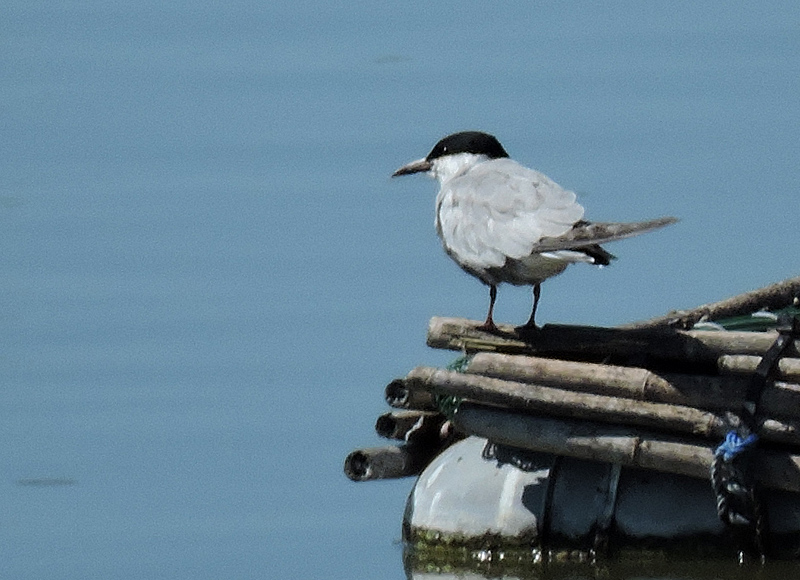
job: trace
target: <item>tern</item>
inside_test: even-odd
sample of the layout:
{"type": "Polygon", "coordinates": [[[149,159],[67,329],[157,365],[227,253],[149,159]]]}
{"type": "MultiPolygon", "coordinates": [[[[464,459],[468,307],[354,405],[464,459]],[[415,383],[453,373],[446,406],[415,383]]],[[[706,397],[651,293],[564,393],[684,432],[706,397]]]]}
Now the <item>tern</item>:
{"type": "Polygon", "coordinates": [[[478,328],[491,332],[499,332],[492,317],[499,283],[533,286],[533,308],[529,319],[518,331],[537,329],[535,319],[543,281],[562,272],[572,263],[608,265],[615,257],[598,245],[646,233],[676,222],[676,218],[668,217],[633,223],[593,223],[583,220],[584,209],[576,200],[576,194],[563,188],[543,174],[513,161],[495,136],[480,131],[465,131],[442,138],[425,157],[400,167],[391,177],[425,172],[439,182],[440,188],[436,200],[435,228],[446,253],[465,271],[489,286],[490,301],[486,321],[478,328]]]}

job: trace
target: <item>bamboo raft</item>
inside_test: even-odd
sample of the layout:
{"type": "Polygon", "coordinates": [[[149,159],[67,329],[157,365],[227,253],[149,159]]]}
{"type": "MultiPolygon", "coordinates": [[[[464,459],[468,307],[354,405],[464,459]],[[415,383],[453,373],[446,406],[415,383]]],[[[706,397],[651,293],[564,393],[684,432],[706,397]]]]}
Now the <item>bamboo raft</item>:
{"type": "MultiPolygon", "coordinates": [[[[613,328],[549,325],[527,335],[502,324],[497,335],[478,330],[480,322],[453,318],[433,318],[428,327],[427,344],[433,348],[455,350],[465,355],[458,369],[415,368],[405,377],[391,381],[385,389],[385,400],[394,410],[377,418],[377,433],[400,444],[355,450],[345,459],[344,472],[354,481],[416,476],[444,449],[465,436],[476,435],[501,444],[523,449],[707,479],[714,449],[730,430],[738,427],[749,383],[762,358],[780,334],[774,329],[755,331],[704,329],[719,320],[740,317],[774,322],[773,310],[789,309],[794,315],[800,305],[800,276],[752,292],[685,311],[676,311],[654,319],[613,328]]],[[[759,404],[760,467],[755,475],[764,487],[800,493],[800,343],[792,342],[769,377],[759,404]]]]}

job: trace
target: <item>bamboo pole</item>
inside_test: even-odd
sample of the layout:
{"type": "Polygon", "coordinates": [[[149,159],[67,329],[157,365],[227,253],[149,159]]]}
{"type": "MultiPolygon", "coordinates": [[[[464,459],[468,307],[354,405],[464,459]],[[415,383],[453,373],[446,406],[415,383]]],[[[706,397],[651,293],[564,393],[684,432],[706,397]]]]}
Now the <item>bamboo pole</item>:
{"type": "MultiPolygon", "coordinates": [[[[543,354],[550,356],[565,355],[569,358],[593,359],[598,360],[611,356],[638,358],[645,356],[684,364],[688,363],[714,366],[721,355],[739,354],[762,356],[778,337],[778,332],[684,331],[662,328],[629,329],[558,325],[546,325],[542,328],[524,335],[507,325],[499,325],[499,335],[477,329],[483,323],[464,319],[435,317],[429,321],[427,344],[433,348],[457,350],[471,353],[484,351],[526,355],[543,354]]],[[[799,344],[795,343],[786,348],[785,356],[800,357],[799,344]]]]}
{"type": "MultiPolygon", "coordinates": [[[[537,384],[575,391],[646,401],[694,407],[714,411],[739,411],[744,402],[750,379],[745,376],[726,376],[722,377],[682,374],[656,373],[642,368],[595,364],[537,357],[483,352],[473,356],[467,368],[468,373],[506,380],[537,384]]],[[[759,412],[762,416],[800,419],[800,385],[770,381],[762,396],[759,412]]],[[[759,357],[747,357],[747,361],[759,362],[759,357]]],[[[800,364],[800,360],[792,359],[800,364]]]]}
{"type": "MultiPolygon", "coordinates": [[[[722,355],[717,362],[720,374],[735,375],[744,375],[754,373],[762,357],[743,355],[722,355]]],[[[794,358],[781,358],[773,375],[777,379],[782,379],[792,382],[800,382],[800,359],[794,358]]]]}
{"type": "Polygon", "coordinates": [[[385,400],[392,408],[426,411],[436,411],[438,408],[434,400],[432,393],[422,388],[421,385],[411,382],[404,378],[392,380],[385,388],[385,400]]]}
{"type": "Polygon", "coordinates": [[[376,447],[357,450],[350,453],[345,460],[344,471],[348,478],[354,481],[365,481],[379,479],[392,479],[418,475],[442,448],[442,446],[406,445],[396,446],[376,447]]]}
{"type": "Polygon", "coordinates": [[[691,328],[694,324],[702,319],[713,320],[748,314],[762,310],[777,310],[796,303],[800,294],[800,277],[795,277],[766,287],[745,293],[720,301],[702,305],[692,309],[683,311],[679,310],[673,311],[663,316],[622,326],[621,328],[651,328],[665,326],[686,329],[691,328]]]}
{"type": "MultiPolygon", "coordinates": [[[[615,463],[627,466],[679,474],[707,480],[713,456],[712,447],[633,429],[587,422],[533,416],[464,402],[459,408],[454,419],[457,428],[467,433],[489,439],[494,442],[530,450],[568,456],[595,461],[615,463]]],[[[766,487],[800,493],[800,456],[762,450],[755,476],[766,487]]]]}
{"type": "MultiPolygon", "coordinates": [[[[690,407],[633,400],[587,393],[580,393],[529,383],[523,383],[426,367],[417,367],[410,372],[408,378],[424,383],[429,390],[495,406],[511,408],[520,411],[544,413],[555,416],[623,424],[713,438],[721,441],[729,430],[737,426],[728,417],[690,407]]],[[[800,446],[800,423],[789,420],[779,421],[768,419],[759,424],[759,435],[764,439],[800,446]]]]}
{"type": "Polygon", "coordinates": [[[378,417],[375,427],[377,434],[388,439],[394,439],[416,444],[441,440],[441,427],[446,419],[441,413],[407,410],[386,413],[378,417]]]}
{"type": "Polygon", "coordinates": [[[737,408],[737,401],[742,399],[747,387],[747,379],[729,377],[725,379],[696,375],[660,375],[643,368],[609,365],[536,357],[483,352],[475,354],[467,368],[468,373],[506,380],[540,384],[569,390],[645,401],[683,405],[715,410],[727,410],[737,408]]]}

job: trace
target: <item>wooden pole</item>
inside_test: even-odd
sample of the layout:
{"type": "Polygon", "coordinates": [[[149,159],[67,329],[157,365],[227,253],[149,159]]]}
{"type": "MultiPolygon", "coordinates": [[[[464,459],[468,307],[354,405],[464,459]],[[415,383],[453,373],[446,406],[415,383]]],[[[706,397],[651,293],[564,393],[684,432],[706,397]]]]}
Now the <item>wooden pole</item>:
{"type": "Polygon", "coordinates": [[[683,311],[677,310],[659,317],[622,326],[621,328],[650,328],[666,326],[675,328],[688,329],[701,319],[714,320],[749,314],[761,310],[777,310],[797,303],[800,292],[800,277],[796,277],[756,290],[744,293],[724,300],[699,306],[692,309],[683,311]]]}
{"type": "MultiPolygon", "coordinates": [[[[762,357],[755,356],[739,355],[722,355],[717,362],[720,374],[735,375],[746,375],[754,373],[762,357]]],[[[794,358],[783,358],[778,361],[778,365],[773,375],[777,379],[782,379],[792,382],[800,382],[800,359],[794,358]]]]}
{"type": "Polygon", "coordinates": [[[407,409],[425,411],[437,411],[438,409],[432,393],[425,390],[422,386],[404,378],[392,380],[385,388],[385,400],[392,408],[407,409]]]}
{"type": "MultiPolygon", "coordinates": [[[[471,353],[484,351],[514,354],[558,356],[573,359],[601,361],[610,356],[637,359],[645,357],[671,361],[676,365],[687,364],[701,364],[715,369],[719,356],[735,354],[762,356],[778,337],[778,332],[684,331],[662,328],[628,329],[557,325],[546,325],[542,328],[524,335],[507,325],[499,325],[500,335],[478,330],[482,322],[463,319],[434,317],[429,322],[427,344],[433,348],[449,349],[471,353]]],[[[786,348],[785,356],[800,357],[799,344],[795,343],[786,348]]]]}
{"type": "MultiPolygon", "coordinates": [[[[483,352],[473,356],[467,368],[468,373],[506,380],[537,384],[575,391],[646,401],[694,407],[714,411],[740,411],[751,379],[745,376],[726,376],[720,377],[701,375],[657,373],[641,368],[597,364],[536,357],[483,352]]],[[[759,411],[763,416],[800,419],[800,385],[771,381],[762,395],[759,411]]],[[[757,363],[760,357],[745,357],[747,361],[757,363]]],[[[800,365],[800,359],[783,359],[781,364],[790,360],[800,365]]],[[[783,365],[784,370],[788,370],[788,365],[783,365]]]]}
{"type": "Polygon", "coordinates": [[[440,432],[442,425],[446,419],[441,413],[405,410],[386,413],[378,417],[375,427],[377,434],[385,438],[405,441],[414,444],[439,441],[442,437],[440,432]]]}
{"type": "MultiPolygon", "coordinates": [[[[721,441],[729,430],[737,426],[727,417],[685,406],[640,401],[587,393],[579,393],[541,385],[508,381],[478,375],[466,374],[429,367],[417,367],[409,373],[409,378],[424,383],[429,390],[442,394],[452,395],[465,399],[495,406],[510,408],[522,412],[535,412],[562,417],[623,424],[706,437],[721,441]]],[[[790,420],[778,421],[770,419],[759,424],[759,435],[764,439],[800,446],[800,424],[790,420]]]]}
{"type": "Polygon", "coordinates": [[[420,446],[402,445],[396,446],[379,447],[356,450],[350,453],[345,460],[344,471],[348,478],[354,481],[365,481],[379,479],[390,479],[418,475],[440,450],[441,446],[420,446]]]}
{"type": "MultiPolygon", "coordinates": [[[[666,472],[704,479],[708,478],[713,452],[710,446],[629,428],[586,422],[533,416],[464,402],[459,408],[454,419],[455,426],[467,433],[486,438],[496,443],[537,451],[666,472]]],[[[800,456],[763,450],[754,476],[767,487],[800,493],[800,456]]]]}
{"type": "Polygon", "coordinates": [[[609,365],[536,357],[483,352],[475,354],[467,368],[467,372],[505,380],[539,384],[569,390],[638,400],[698,407],[715,410],[728,410],[737,408],[737,401],[742,400],[747,387],[747,379],[730,377],[726,379],[695,375],[660,375],[643,368],[609,365]]]}

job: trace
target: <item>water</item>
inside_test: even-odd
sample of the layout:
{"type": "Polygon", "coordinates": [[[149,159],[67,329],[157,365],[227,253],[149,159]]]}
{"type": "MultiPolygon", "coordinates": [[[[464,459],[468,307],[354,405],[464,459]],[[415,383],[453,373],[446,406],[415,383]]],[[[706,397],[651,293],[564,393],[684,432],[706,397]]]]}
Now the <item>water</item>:
{"type": "MultiPolygon", "coordinates": [[[[381,7],[368,3],[158,2],[8,2],[0,10],[0,160],[0,375],[3,387],[0,409],[0,576],[19,578],[404,578],[399,521],[412,480],[354,485],[343,477],[340,465],[351,448],[381,444],[371,432],[386,382],[419,364],[445,364],[452,355],[426,350],[423,333],[430,315],[484,316],[486,289],[459,272],[442,253],[432,229],[433,184],[421,179],[388,180],[398,165],[424,155],[440,136],[474,127],[496,133],[511,154],[579,192],[590,217],[607,221],[675,214],[684,220],[669,231],[614,246],[620,260],[605,271],[578,268],[544,285],[540,320],[612,325],[706,302],[796,275],[799,258],[783,251],[795,231],[800,37],[796,3],[672,3],[668,6],[555,4],[418,3],[381,7]]],[[[527,315],[529,292],[502,288],[496,319],[521,322],[527,315]]],[[[684,566],[657,576],[692,578],[684,566]]]]}

